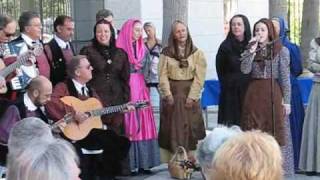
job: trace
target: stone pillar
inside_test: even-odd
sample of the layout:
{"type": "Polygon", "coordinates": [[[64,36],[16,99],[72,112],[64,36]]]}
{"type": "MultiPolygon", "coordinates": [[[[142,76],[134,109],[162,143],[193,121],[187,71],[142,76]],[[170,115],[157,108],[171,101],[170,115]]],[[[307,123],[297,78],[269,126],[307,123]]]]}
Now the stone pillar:
{"type": "Polygon", "coordinates": [[[203,51],[205,55],[207,62],[207,68],[206,79],[217,79],[215,64],[215,57],[218,50],[220,44],[224,39],[224,21],[223,4],[223,0],[190,0],[189,4],[188,23],[189,28],[193,41],[197,47],[203,51]]]}
{"type": "Polygon", "coordinates": [[[72,0],[71,5],[72,16],[74,20],[75,24],[74,44],[77,52],[85,45],[93,38],[93,28],[96,20],[95,18],[96,12],[103,8],[104,8],[104,0],[72,0]]]}
{"type": "Polygon", "coordinates": [[[131,18],[134,18],[141,19],[141,13],[142,13],[141,9],[142,3],[141,5],[141,0],[104,0],[104,7],[111,10],[112,11],[114,15],[114,19],[115,27],[118,29],[120,29],[125,21],[131,18]]]}

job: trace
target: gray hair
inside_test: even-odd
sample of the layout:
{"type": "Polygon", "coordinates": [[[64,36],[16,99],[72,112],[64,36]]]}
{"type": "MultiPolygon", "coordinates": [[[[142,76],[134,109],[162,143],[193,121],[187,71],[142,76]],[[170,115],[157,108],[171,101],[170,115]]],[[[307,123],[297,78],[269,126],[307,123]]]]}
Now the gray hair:
{"type": "Polygon", "coordinates": [[[150,27],[156,28],[155,27],[155,25],[151,22],[145,22],[143,26],[143,28],[150,27]]]}
{"type": "Polygon", "coordinates": [[[18,22],[20,30],[20,32],[24,32],[25,31],[25,27],[30,25],[31,20],[35,18],[40,18],[39,14],[35,12],[31,11],[26,11],[22,13],[19,18],[18,22]]]}
{"type": "Polygon", "coordinates": [[[111,10],[107,9],[103,9],[99,10],[96,14],[96,21],[98,21],[102,19],[107,18],[109,16],[110,16],[114,17],[113,12],[111,10]]]}
{"type": "Polygon", "coordinates": [[[7,168],[7,180],[73,180],[71,179],[74,175],[73,168],[76,168],[78,163],[78,158],[74,149],[72,145],[66,141],[61,139],[55,139],[50,142],[44,142],[35,144],[27,148],[20,154],[15,157],[15,159],[8,159],[7,168]]]}
{"type": "Polygon", "coordinates": [[[199,162],[201,167],[211,167],[212,161],[214,156],[216,152],[223,143],[230,138],[242,132],[240,128],[237,126],[233,126],[229,128],[224,126],[221,126],[214,128],[210,134],[205,137],[206,138],[202,140],[198,143],[198,147],[196,152],[196,156],[199,162]]]}
{"type": "Polygon", "coordinates": [[[8,148],[9,152],[13,157],[14,159],[15,155],[19,154],[23,151],[29,146],[37,143],[46,142],[50,142],[54,140],[54,138],[52,134],[51,129],[48,124],[45,123],[45,122],[38,118],[34,117],[31,117],[23,119],[21,121],[17,122],[15,126],[12,129],[9,136],[8,143],[8,148]]]}
{"type": "Polygon", "coordinates": [[[12,18],[6,15],[0,15],[0,30],[4,29],[8,24],[14,21],[12,18]]]}
{"type": "Polygon", "coordinates": [[[81,62],[82,59],[87,59],[87,56],[83,55],[75,55],[77,56],[73,56],[71,60],[67,63],[67,74],[69,78],[74,78],[75,76],[75,72],[79,66],[81,62]]]}

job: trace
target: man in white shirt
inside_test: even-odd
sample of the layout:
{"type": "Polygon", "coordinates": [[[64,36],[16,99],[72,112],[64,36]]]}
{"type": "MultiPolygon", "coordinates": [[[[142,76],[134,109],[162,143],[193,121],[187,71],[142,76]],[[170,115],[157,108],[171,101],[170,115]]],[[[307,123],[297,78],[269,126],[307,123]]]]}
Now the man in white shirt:
{"type": "Polygon", "coordinates": [[[74,48],[70,42],[74,33],[74,24],[73,19],[69,16],[64,15],[60,15],[55,19],[54,24],[54,29],[55,33],[54,37],[49,43],[45,45],[45,51],[51,67],[51,70],[50,79],[53,84],[54,85],[65,80],[66,80],[66,65],[71,59],[75,54],[74,48]]]}
{"type": "Polygon", "coordinates": [[[49,123],[49,121],[46,115],[44,104],[45,106],[48,101],[50,101],[52,92],[52,85],[51,83],[46,77],[42,76],[37,76],[36,78],[32,79],[26,91],[21,98],[17,101],[16,106],[18,107],[20,114],[21,119],[29,117],[37,117],[41,119],[47,123],[49,123]]]}
{"type": "MultiPolygon", "coordinates": [[[[42,43],[40,39],[41,37],[42,24],[41,23],[40,16],[36,13],[31,11],[23,12],[19,18],[18,22],[21,34],[19,37],[9,43],[10,54],[20,55],[36,47],[42,47],[42,43]]],[[[24,78],[20,78],[21,88],[24,89],[30,81],[33,78],[39,75],[43,75],[49,79],[50,77],[50,67],[47,59],[43,51],[40,51],[35,58],[35,60],[30,61],[27,65],[23,65],[20,69],[23,71],[17,75],[24,78]],[[26,79],[25,81],[21,81],[21,79],[26,79]]]]}

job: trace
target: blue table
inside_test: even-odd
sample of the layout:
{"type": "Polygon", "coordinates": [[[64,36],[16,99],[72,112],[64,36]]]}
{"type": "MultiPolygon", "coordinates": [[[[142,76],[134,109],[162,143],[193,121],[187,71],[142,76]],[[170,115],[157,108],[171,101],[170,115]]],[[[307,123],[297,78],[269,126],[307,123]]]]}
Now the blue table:
{"type": "MultiPolygon", "coordinates": [[[[204,90],[202,93],[201,104],[203,108],[206,108],[207,106],[218,105],[219,101],[220,87],[219,81],[217,80],[206,80],[204,84],[204,90]]],[[[306,77],[300,77],[302,78],[298,78],[298,81],[302,96],[302,97],[304,104],[307,104],[308,103],[308,99],[312,86],[312,78],[306,77]]]]}

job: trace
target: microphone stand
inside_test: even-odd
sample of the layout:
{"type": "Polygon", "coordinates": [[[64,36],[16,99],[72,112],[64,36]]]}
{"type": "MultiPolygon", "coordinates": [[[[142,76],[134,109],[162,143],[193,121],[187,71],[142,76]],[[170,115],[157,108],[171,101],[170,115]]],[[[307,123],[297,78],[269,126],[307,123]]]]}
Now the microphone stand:
{"type": "Polygon", "coordinates": [[[267,45],[267,49],[268,48],[270,48],[270,56],[271,68],[270,66],[271,76],[270,81],[271,89],[270,93],[271,99],[271,111],[272,119],[271,117],[272,121],[272,133],[275,138],[276,133],[275,135],[276,128],[275,130],[275,114],[274,97],[274,86],[273,69],[273,65],[274,51],[273,53],[274,42],[275,42],[277,41],[272,42],[272,43],[268,45],[270,46],[267,45]]]}

